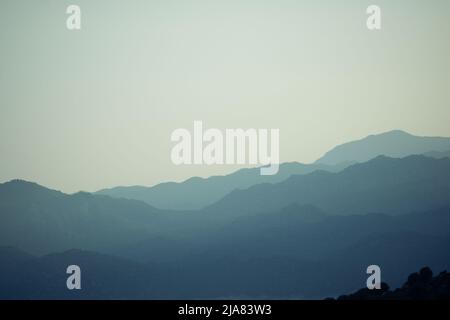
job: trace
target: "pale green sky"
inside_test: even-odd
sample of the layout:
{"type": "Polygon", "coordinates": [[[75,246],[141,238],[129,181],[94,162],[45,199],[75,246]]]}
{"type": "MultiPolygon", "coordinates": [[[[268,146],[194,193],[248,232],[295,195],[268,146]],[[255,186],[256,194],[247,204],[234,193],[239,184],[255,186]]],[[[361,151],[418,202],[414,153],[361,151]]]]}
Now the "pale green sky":
{"type": "Polygon", "coordinates": [[[450,1],[336,1],[166,0],[157,1],[47,0],[0,0],[0,182],[18,178],[34,181],[49,187],[69,192],[81,190],[91,191],[118,185],[149,185],[168,180],[178,181],[194,175],[205,176],[230,172],[236,168],[228,166],[174,166],[170,159],[171,148],[170,133],[177,128],[192,128],[194,120],[202,120],[207,128],[280,128],[281,161],[311,162],[336,145],[351,140],[393,129],[402,129],[414,134],[450,136],[450,1]],[[382,8],[382,30],[373,32],[366,29],[366,7],[375,3],[382,8]],[[66,6],[77,3],[82,9],[82,31],[66,30],[66,6]]]}

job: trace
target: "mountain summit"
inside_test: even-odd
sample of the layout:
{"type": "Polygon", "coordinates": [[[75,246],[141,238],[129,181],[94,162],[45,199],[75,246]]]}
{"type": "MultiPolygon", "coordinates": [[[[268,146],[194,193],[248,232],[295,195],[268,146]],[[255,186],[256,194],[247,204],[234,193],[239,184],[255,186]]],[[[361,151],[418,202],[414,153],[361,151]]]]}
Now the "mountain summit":
{"type": "Polygon", "coordinates": [[[450,150],[450,138],[444,137],[426,137],[416,136],[400,130],[394,130],[380,134],[368,136],[360,140],[350,142],[337,146],[328,152],[322,157],[315,162],[318,164],[323,164],[332,165],[344,162],[365,162],[380,155],[396,158],[402,158],[410,155],[419,154],[423,154],[433,152],[446,152],[450,150]]]}

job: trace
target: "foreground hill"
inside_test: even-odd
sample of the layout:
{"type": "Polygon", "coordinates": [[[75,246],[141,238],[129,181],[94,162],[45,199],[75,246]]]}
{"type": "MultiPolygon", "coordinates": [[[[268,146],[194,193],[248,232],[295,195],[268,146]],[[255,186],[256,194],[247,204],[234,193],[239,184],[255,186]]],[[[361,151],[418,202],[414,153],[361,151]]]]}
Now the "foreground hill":
{"type": "Polygon", "coordinates": [[[399,288],[392,291],[386,283],[383,283],[381,290],[369,290],[366,288],[360,290],[352,294],[340,296],[337,300],[427,300],[450,299],[450,273],[444,271],[434,277],[432,270],[428,267],[424,267],[418,272],[410,274],[406,282],[399,288]]]}
{"type": "Polygon", "coordinates": [[[29,255],[10,247],[0,249],[0,292],[2,298],[31,299],[57,298],[92,299],[154,299],[171,298],[175,299],[222,298],[321,298],[355,290],[364,285],[367,277],[365,271],[368,265],[377,264],[381,266],[383,280],[395,286],[401,285],[404,275],[424,265],[441,270],[450,267],[450,257],[447,253],[450,242],[450,211],[448,207],[437,211],[395,216],[379,214],[340,216],[326,214],[311,206],[292,205],[280,211],[240,218],[231,223],[215,229],[200,228],[182,241],[174,240],[175,235],[166,238],[150,237],[147,243],[141,241],[131,245],[125,250],[117,250],[116,257],[109,254],[72,250],[38,257],[29,255]],[[83,269],[82,291],[69,292],[65,286],[65,268],[71,264],[77,264],[83,269]]]}
{"type": "MultiPolygon", "coordinates": [[[[41,257],[31,257],[22,262],[16,261],[14,268],[4,272],[0,276],[0,299],[139,299],[153,299],[166,296],[165,289],[168,286],[159,279],[164,275],[155,266],[149,265],[144,265],[124,259],[108,255],[79,250],[70,250],[60,253],[51,254],[41,257]],[[67,275],[66,270],[68,265],[77,264],[81,269],[82,290],[68,290],[66,286],[67,275]]],[[[6,250],[0,247],[0,260],[14,260],[12,249],[6,250]]],[[[167,275],[163,279],[170,279],[167,275]]]]}

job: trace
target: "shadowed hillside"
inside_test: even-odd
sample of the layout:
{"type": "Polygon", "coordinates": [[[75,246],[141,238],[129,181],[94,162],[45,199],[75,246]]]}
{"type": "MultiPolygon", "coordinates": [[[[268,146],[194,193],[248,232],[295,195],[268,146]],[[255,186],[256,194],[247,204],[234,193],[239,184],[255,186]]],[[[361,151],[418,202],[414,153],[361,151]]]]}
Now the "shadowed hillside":
{"type": "Polygon", "coordinates": [[[401,159],[397,159],[380,156],[367,162],[351,166],[338,173],[319,171],[306,175],[293,176],[279,184],[264,184],[253,186],[246,190],[238,190],[231,193],[215,204],[205,209],[205,212],[211,212],[221,215],[240,216],[260,212],[277,210],[295,202],[301,204],[311,204],[330,214],[356,214],[376,212],[395,214],[434,209],[450,204],[450,158],[436,159],[420,156],[411,156],[401,159]]]}
{"type": "Polygon", "coordinates": [[[80,193],[69,195],[48,189],[33,183],[16,180],[0,185],[0,244],[15,246],[37,254],[73,248],[104,250],[135,241],[148,232],[158,215],[158,211],[145,203],[133,200],[115,199],[105,196],[97,196],[87,193],[80,193]]]}

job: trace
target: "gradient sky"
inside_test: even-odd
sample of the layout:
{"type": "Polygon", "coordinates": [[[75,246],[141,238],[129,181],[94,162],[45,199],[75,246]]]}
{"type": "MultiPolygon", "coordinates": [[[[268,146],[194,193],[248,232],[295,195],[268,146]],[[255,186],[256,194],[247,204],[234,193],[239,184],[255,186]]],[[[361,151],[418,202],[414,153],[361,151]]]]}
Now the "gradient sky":
{"type": "Polygon", "coordinates": [[[169,180],[179,181],[194,175],[203,176],[228,173],[237,167],[227,166],[174,166],[170,159],[171,148],[170,133],[177,128],[192,128],[194,120],[202,120],[206,128],[280,128],[281,161],[312,162],[337,144],[393,129],[401,129],[417,135],[450,136],[450,1],[311,1],[216,0],[107,1],[97,0],[47,1],[0,0],[0,182],[18,178],[34,181],[49,187],[67,192],[82,190],[91,191],[118,185],[150,185],[169,180]],[[382,8],[382,30],[373,32],[366,29],[366,7],[375,3],[382,8]],[[66,6],[77,3],[82,9],[82,31],[66,30],[66,6]]]}

